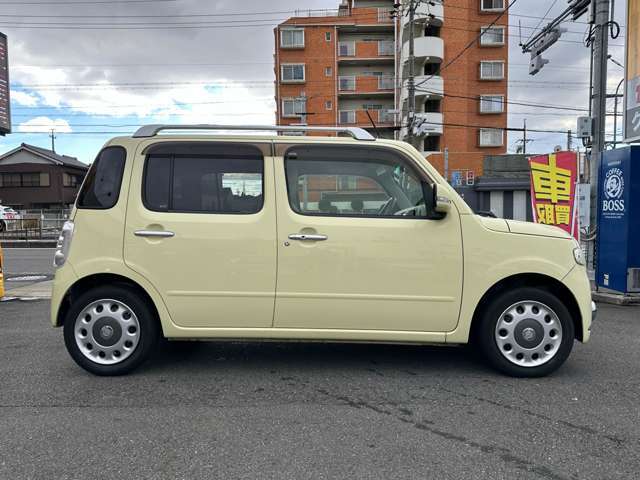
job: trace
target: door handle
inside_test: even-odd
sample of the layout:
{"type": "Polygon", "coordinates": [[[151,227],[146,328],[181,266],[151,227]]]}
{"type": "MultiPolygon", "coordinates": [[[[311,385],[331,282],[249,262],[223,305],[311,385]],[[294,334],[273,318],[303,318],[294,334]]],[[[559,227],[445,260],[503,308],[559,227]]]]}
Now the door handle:
{"type": "Polygon", "coordinates": [[[141,237],[164,238],[174,237],[176,233],[169,231],[147,230],[138,230],[134,232],[134,236],[141,237]]]}
{"type": "Polygon", "coordinates": [[[328,236],[319,234],[291,234],[287,237],[291,240],[308,241],[324,241],[328,239],[328,236]]]}

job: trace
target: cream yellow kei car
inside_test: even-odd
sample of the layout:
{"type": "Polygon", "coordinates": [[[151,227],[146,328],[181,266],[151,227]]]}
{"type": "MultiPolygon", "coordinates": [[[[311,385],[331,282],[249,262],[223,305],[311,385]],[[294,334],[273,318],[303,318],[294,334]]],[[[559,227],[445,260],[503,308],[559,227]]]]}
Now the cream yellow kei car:
{"type": "Polygon", "coordinates": [[[149,357],[160,336],[175,340],[186,339],[371,342],[425,344],[475,344],[494,367],[513,376],[541,376],[556,370],[568,357],[575,340],[587,342],[594,310],[582,254],[577,242],[558,228],[476,215],[417,150],[403,142],[376,139],[361,129],[150,125],[128,137],[113,138],[98,155],[83,184],[70,220],[64,226],[55,255],[56,273],[52,298],[51,323],[62,328],[68,353],[82,367],[97,375],[118,375],[131,371],[149,357]],[[281,135],[291,130],[331,130],[336,136],[281,135]],[[282,134],[250,135],[236,130],[277,131],[282,134]],[[212,130],[225,130],[225,135],[210,135],[212,130]]]}

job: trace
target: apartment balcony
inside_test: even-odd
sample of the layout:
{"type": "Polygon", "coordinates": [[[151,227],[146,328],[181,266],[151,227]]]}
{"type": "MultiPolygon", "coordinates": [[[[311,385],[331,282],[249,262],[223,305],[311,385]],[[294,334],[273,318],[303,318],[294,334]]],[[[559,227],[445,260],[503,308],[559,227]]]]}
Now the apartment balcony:
{"type": "MultiPolygon", "coordinates": [[[[429,21],[439,25],[442,25],[444,21],[444,7],[441,1],[434,1],[435,5],[430,5],[431,2],[426,1],[417,3],[414,22],[419,24],[423,24],[429,21]]],[[[408,27],[409,23],[409,15],[405,15],[402,17],[403,27],[408,27]]]]}
{"type": "Polygon", "coordinates": [[[392,63],[394,60],[394,44],[393,40],[380,40],[378,41],[363,42],[353,41],[342,41],[338,43],[338,60],[344,64],[364,62],[369,63],[392,63]]]}
{"type": "MultiPolygon", "coordinates": [[[[339,125],[348,125],[352,126],[356,125],[365,126],[371,126],[371,121],[366,110],[340,110],[338,113],[338,121],[339,125]]],[[[389,127],[394,125],[396,115],[389,110],[367,110],[377,127],[389,127]]]]}
{"type": "Polygon", "coordinates": [[[389,7],[357,8],[353,8],[351,12],[351,16],[355,23],[356,27],[372,27],[378,29],[393,29],[394,25],[394,20],[389,13],[394,9],[391,5],[389,7]]]}
{"type": "MultiPolygon", "coordinates": [[[[419,101],[423,101],[427,99],[441,99],[444,95],[444,84],[442,76],[422,75],[415,76],[416,94],[416,99],[419,101]]],[[[408,98],[408,81],[405,80],[401,94],[401,102],[405,102],[408,98]]]]}
{"type": "Polygon", "coordinates": [[[384,96],[393,95],[394,91],[394,80],[393,76],[338,76],[338,94],[342,96],[353,96],[357,95],[378,96],[384,96]]]}
{"type": "MultiPolygon", "coordinates": [[[[426,61],[438,61],[442,62],[444,58],[444,43],[441,37],[435,37],[429,36],[427,37],[416,37],[414,41],[414,55],[418,63],[423,63],[426,61]]],[[[407,62],[409,58],[409,41],[407,41],[403,44],[402,53],[402,58],[403,62],[407,62]]]]}

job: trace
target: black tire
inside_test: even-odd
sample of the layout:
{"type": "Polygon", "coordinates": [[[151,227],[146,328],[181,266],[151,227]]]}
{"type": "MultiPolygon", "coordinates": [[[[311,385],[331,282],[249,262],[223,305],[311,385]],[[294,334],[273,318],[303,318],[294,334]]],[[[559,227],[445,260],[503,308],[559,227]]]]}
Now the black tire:
{"type": "MultiPolygon", "coordinates": [[[[81,367],[91,373],[101,376],[114,376],[127,374],[139,366],[151,356],[157,344],[160,333],[159,322],[153,310],[143,298],[133,290],[123,285],[113,285],[93,288],[80,296],[73,303],[64,320],[64,338],[66,347],[73,360],[81,367]],[[127,306],[136,317],[139,329],[137,343],[132,352],[120,362],[107,365],[96,362],[87,357],[80,349],[76,340],[76,321],[85,308],[95,302],[104,299],[114,300],[127,306]]],[[[96,348],[100,348],[99,343],[96,348]]]]}
{"type": "MultiPolygon", "coordinates": [[[[499,371],[513,377],[540,377],[548,375],[558,369],[567,359],[572,349],[575,337],[575,329],[573,320],[566,306],[554,295],[545,289],[532,287],[521,287],[501,293],[485,308],[478,325],[474,330],[474,339],[489,364],[499,371]],[[514,363],[515,357],[506,358],[512,345],[508,344],[499,347],[499,342],[497,325],[506,311],[520,302],[529,302],[529,301],[541,304],[549,308],[554,313],[561,327],[561,339],[555,347],[549,350],[554,353],[541,364],[526,366],[514,363]],[[501,348],[508,352],[503,354],[501,348]]],[[[518,351],[526,347],[515,342],[525,343],[521,333],[517,337],[513,332],[513,340],[518,351]]],[[[546,341],[544,336],[538,345],[542,345],[546,341]]],[[[518,329],[514,327],[514,332],[518,329]]]]}

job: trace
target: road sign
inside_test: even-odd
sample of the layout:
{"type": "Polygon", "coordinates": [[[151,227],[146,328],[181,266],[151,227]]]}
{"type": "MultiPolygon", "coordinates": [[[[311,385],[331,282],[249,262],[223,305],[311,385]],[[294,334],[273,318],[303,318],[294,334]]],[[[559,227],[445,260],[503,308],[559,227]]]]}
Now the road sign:
{"type": "Polygon", "coordinates": [[[0,135],[4,135],[11,132],[10,100],[9,83],[8,58],[7,38],[5,34],[0,33],[0,135]]]}
{"type": "Polygon", "coordinates": [[[640,0],[628,0],[627,8],[626,39],[625,112],[625,130],[624,134],[626,142],[640,141],[640,0]]]}

